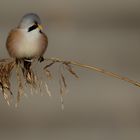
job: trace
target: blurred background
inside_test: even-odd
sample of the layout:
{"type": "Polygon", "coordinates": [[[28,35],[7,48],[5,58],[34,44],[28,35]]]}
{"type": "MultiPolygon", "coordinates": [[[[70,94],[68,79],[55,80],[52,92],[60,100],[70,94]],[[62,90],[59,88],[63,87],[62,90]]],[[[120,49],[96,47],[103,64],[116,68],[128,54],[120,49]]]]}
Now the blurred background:
{"type": "MultiPolygon", "coordinates": [[[[131,139],[136,140],[140,138],[140,88],[134,86],[119,80],[105,76],[101,74],[83,69],[75,68],[80,78],[79,80],[73,78],[68,74],[65,73],[69,88],[69,92],[64,97],[64,111],[61,110],[61,106],[59,92],[59,87],[57,78],[48,84],[52,94],[51,99],[44,90],[44,96],[40,96],[40,93],[31,96],[28,90],[28,98],[23,97],[20,103],[20,107],[16,109],[14,106],[8,107],[1,93],[0,104],[0,139],[5,140],[11,139],[12,140],[32,140],[60,139],[71,140],[94,140],[127,140],[131,139]]],[[[34,0],[27,1],[15,0],[11,1],[5,0],[0,2],[0,47],[1,45],[0,57],[3,58],[9,57],[5,47],[5,41],[10,30],[16,26],[23,15],[30,12],[35,12],[41,17],[45,32],[49,39],[49,45],[45,57],[57,57],[68,60],[74,60],[86,64],[94,65],[117,73],[128,77],[132,79],[140,81],[140,54],[140,0],[65,0],[42,0],[38,1],[34,0]]],[[[53,71],[57,72],[57,67],[54,67],[53,71]]],[[[14,83],[14,77],[12,81],[14,83]]]]}

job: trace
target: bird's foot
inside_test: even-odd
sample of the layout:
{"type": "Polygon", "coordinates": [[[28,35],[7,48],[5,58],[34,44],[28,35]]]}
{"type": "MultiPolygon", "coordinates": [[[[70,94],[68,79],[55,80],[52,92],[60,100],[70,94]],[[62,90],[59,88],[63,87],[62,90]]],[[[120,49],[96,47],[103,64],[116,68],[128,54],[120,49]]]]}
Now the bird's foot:
{"type": "Polygon", "coordinates": [[[42,57],[39,57],[38,61],[40,62],[40,63],[44,61],[44,57],[40,56],[42,57]]]}

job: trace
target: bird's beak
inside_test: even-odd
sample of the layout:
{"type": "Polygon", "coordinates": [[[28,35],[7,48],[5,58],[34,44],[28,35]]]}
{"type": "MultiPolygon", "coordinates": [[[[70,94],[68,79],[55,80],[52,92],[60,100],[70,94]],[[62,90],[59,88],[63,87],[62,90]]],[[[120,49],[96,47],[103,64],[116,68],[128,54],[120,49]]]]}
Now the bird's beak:
{"type": "Polygon", "coordinates": [[[41,30],[43,30],[43,27],[39,24],[38,23],[38,28],[41,30]]]}

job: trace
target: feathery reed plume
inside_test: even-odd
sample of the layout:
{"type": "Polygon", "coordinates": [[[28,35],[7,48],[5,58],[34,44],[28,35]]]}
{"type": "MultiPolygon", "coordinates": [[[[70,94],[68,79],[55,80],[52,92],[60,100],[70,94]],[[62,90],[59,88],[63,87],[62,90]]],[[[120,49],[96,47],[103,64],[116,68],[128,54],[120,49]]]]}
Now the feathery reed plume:
{"type": "Polygon", "coordinates": [[[1,59],[0,62],[0,84],[2,92],[3,95],[8,105],[10,105],[11,95],[13,94],[11,90],[11,85],[10,80],[11,72],[15,65],[15,61],[12,59],[1,59]]]}

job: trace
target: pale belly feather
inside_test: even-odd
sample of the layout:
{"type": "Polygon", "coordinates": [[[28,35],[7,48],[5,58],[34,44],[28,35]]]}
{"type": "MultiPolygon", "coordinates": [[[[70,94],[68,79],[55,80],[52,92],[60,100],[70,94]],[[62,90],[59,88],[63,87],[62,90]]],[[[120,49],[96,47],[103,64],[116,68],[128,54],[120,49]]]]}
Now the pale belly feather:
{"type": "Polygon", "coordinates": [[[41,36],[37,30],[33,31],[29,33],[30,32],[26,33],[28,32],[23,32],[23,36],[21,40],[18,43],[16,47],[17,51],[16,52],[17,57],[22,58],[31,58],[38,57],[42,54],[40,54],[43,48],[42,47],[44,46],[41,46],[40,39],[41,36]]]}

